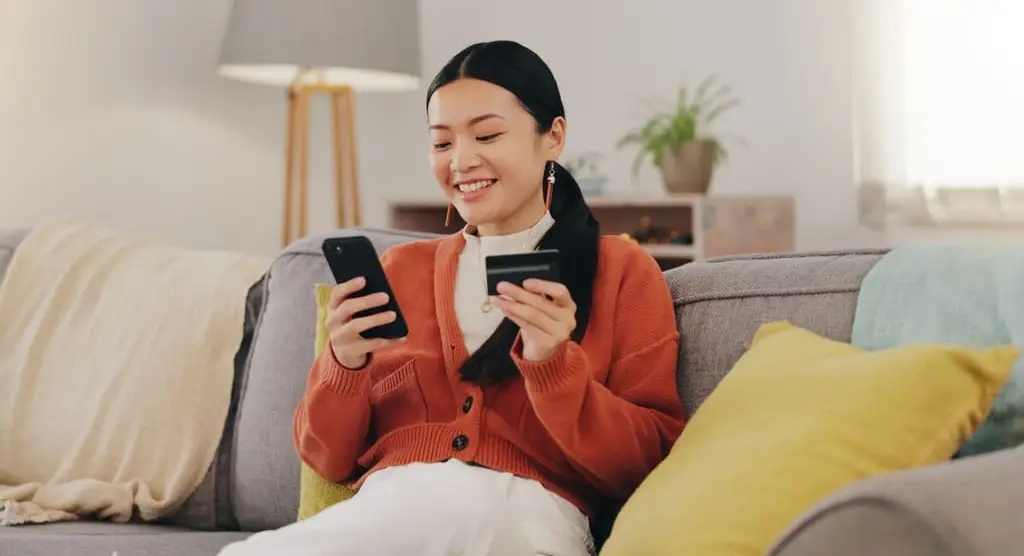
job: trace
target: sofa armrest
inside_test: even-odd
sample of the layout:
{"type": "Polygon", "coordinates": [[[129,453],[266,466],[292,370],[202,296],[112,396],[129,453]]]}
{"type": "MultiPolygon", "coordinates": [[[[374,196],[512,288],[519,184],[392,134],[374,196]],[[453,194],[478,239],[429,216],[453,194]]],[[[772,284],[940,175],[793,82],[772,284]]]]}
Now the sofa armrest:
{"type": "Polygon", "coordinates": [[[1020,552],[1024,544],[1024,447],[956,460],[925,468],[891,474],[861,481],[830,496],[796,521],[769,552],[768,556],[807,556],[825,554],[832,556],[858,556],[866,553],[875,556],[1001,556],[1020,552]]]}

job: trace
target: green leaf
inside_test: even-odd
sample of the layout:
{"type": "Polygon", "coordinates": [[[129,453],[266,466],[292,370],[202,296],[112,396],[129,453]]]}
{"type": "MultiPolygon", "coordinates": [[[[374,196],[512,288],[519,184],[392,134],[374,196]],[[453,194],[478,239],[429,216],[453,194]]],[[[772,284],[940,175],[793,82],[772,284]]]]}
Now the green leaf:
{"type": "Polygon", "coordinates": [[[711,122],[724,112],[732,108],[739,106],[742,102],[738,99],[730,99],[720,104],[709,110],[708,114],[705,116],[705,120],[708,124],[711,122]]]}
{"type": "Polygon", "coordinates": [[[726,84],[717,84],[717,76],[710,75],[701,80],[691,96],[687,86],[681,86],[676,94],[674,103],[643,101],[648,115],[641,126],[626,133],[616,144],[617,148],[636,147],[637,151],[633,164],[633,176],[636,177],[642,164],[649,160],[656,166],[660,165],[664,154],[678,148],[685,143],[704,139],[711,143],[716,163],[726,160],[727,154],[720,139],[707,133],[704,129],[726,112],[740,105],[740,100],[732,96],[732,89],[726,84]]]}

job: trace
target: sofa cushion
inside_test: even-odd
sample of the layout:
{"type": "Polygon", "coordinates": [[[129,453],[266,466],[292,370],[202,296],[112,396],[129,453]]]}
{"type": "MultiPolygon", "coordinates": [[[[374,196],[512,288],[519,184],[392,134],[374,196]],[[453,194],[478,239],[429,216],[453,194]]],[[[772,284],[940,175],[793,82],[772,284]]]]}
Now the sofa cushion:
{"type": "Polygon", "coordinates": [[[759,326],[770,321],[784,320],[835,340],[849,342],[858,292],[863,278],[885,251],[869,250],[781,255],[757,255],[723,258],[692,263],[667,271],[666,276],[672,294],[681,333],[679,363],[677,379],[684,408],[689,416],[694,412],[738,359],[759,326]]]}
{"type": "Polygon", "coordinates": [[[713,554],[717,556],[762,556],[790,523],[823,497],[862,479],[946,462],[980,423],[1011,371],[1021,351],[1011,346],[977,350],[954,345],[923,344],[870,352],[843,342],[831,340],[785,322],[764,324],[751,339],[751,346],[694,415],[671,452],[625,504],[602,555],[713,554]]]}
{"type": "Polygon", "coordinates": [[[433,237],[428,234],[362,229],[347,229],[300,240],[288,247],[275,259],[265,279],[263,300],[241,381],[236,423],[232,433],[230,478],[232,507],[240,529],[250,531],[281,527],[296,520],[299,501],[300,462],[293,445],[292,428],[294,410],[305,389],[306,377],[314,359],[315,327],[316,323],[315,284],[334,282],[321,250],[323,238],[364,234],[370,237],[379,252],[392,245],[433,237]]]}
{"type": "Polygon", "coordinates": [[[198,532],[183,528],[143,524],[118,524],[81,521],[19,527],[0,527],[0,555],[35,556],[51,556],[65,554],[80,556],[142,555],[153,556],[215,556],[226,544],[245,539],[249,534],[236,532],[198,532]]]}

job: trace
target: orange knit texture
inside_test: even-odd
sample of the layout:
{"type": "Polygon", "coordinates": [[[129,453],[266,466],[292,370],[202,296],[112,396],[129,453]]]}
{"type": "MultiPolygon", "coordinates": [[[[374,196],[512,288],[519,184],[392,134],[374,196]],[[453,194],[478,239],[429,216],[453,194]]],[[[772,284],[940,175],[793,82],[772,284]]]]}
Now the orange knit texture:
{"type": "Polygon", "coordinates": [[[459,255],[466,241],[460,233],[445,237],[394,246],[382,255],[383,265],[411,330],[405,343],[374,354],[366,368],[352,371],[337,364],[329,344],[315,360],[294,419],[294,439],[299,456],[311,469],[330,482],[353,481],[356,489],[370,473],[387,467],[415,462],[441,462],[452,458],[536,480],[589,514],[606,499],[625,500],[667,453],[685,425],[676,385],[676,368],[679,340],[671,296],[658,264],[636,244],[614,236],[602,237],[590,324],[581,345],[568,340],[548,361],[523,361],[518,340],[511,353],[522,375],[497,385],[482,387],[461,381],[458,368],[469,357],[454,310],[455,282],[459,255]]]}

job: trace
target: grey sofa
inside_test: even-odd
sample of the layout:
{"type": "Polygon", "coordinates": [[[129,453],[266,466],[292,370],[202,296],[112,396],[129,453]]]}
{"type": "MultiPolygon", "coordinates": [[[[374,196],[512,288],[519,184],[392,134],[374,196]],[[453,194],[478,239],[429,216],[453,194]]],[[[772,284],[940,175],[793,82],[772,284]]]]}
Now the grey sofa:
{"type": "MultiPolygon", "coordinates": [[[[312,285],[331,279],[318,251],[322,236],[301,240],[281,252],[263,279],[250,290],[246,334],[238,353],[232,407],[226,423],[221,448],[202,485],[175,516],[160,524],[115,524],[88,522],[0,528],[0,556],[45,556],[72,554],[78,556],[213,555],[225,544],[257,531],[284,525],[295,519],[298,503],[299,464],[291,442],[292,411],[303,391],[305,375],[313,359],[315,309],[312,285]]],[[[1024,451],[1019,449],[864,481],[831,496],[793,525],[770,553],[777,556],[846,555],[905,556],[1000,556],[1024,551],[1024,451]]],[[[739,356],[759,323],[783,318],[836,339],[849,340],[859,282],[882,255],[881,251],[743,257],[695,263],[667,271],[682,336],[678,381],[682,397],[689,412],[698,407],[739,356]]],[[[367,233],[380,248],[428,236],[379,230],[342,230],[338,234],[367,233]]],[[[22,232],[0,232],[0,280],[22,232]]]]}

